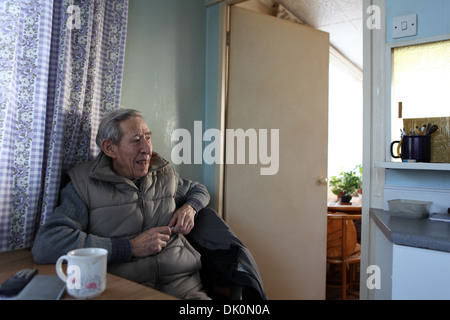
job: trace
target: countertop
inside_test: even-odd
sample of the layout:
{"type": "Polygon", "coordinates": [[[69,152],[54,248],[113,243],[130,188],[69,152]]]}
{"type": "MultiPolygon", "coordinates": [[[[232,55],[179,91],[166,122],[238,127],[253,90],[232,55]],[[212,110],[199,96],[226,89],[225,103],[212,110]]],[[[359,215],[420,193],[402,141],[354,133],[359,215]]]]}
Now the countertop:
{"type": "Polygon", "coordinates": [[[450,252],[450,222],[432,221],[428,219],[415,219],[392,216],[389,212],[384,210],[371,208],[369,211],[370,216],[389,241],[394,244],[422,248],[441,251],[450,252]]]}

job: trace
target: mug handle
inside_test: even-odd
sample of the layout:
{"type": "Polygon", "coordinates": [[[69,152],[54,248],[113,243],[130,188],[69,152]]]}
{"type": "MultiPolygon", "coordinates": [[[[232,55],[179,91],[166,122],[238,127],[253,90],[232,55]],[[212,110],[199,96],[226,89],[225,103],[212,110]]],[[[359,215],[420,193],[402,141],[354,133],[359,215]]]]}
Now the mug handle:
{"type": "Polygon", "coordinates": [[[56,270],[57,274],[61,280],[65,283],[67,282],[67,276],[64,272],[62,268],[62,264],[64,260],[67,260],[67,256],[65,255],[63,255],[57,260],[56,265],[56,270]]]}
{"type": "Polygon", "coordinates": [[[400,148],[402,140],[398,141],[393,141],[390,146],[390,152],[392,157],[395,158],[401,158],[400,148]],[[393,147],[395,143],[398,143],[397,150],[398,157],[397,155],[396,157],[393,153],[393,147]]]}

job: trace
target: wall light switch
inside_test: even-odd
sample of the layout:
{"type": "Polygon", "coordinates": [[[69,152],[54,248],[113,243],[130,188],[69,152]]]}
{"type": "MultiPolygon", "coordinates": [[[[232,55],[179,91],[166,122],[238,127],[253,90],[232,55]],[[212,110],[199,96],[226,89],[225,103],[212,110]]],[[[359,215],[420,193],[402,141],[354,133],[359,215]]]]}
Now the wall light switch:
{"type": "Polygon", "coordinates": [[[399,38],[404,37],[413,36],[417,34],[417,14],[413,14],[409,15],[400,17],[395,17],[393,20],[393,38],[399,38]]]}

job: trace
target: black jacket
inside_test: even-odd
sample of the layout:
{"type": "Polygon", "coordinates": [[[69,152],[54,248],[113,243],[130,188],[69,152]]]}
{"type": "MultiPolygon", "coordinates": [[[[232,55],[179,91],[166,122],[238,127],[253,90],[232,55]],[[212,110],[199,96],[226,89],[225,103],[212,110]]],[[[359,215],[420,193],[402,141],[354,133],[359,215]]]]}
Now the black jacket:
{"type": "Polygon", "coordinates": [[[208,207],[197,213],[194,227],[187,238],[194,247],[201,255],[202,268],[201,271],[202,283],[208,294],[212,297],[216,297],[216,293],[226,291],[229,289],[236,290],[241,290],[241,297],[236,299],[249,300],[266,300],[266,295],[258,267],[250,251],[237,237],[230,228],[218,214],[212,209],[208,207]]]}

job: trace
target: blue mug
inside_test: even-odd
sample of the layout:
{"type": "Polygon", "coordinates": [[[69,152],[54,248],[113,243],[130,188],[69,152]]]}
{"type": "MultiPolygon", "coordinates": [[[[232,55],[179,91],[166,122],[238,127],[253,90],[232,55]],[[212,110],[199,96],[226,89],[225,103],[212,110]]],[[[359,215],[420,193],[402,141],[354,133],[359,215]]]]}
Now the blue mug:
{"type": "Polygon", "coordinates": [[[414,160],[417,162],[430,162],[431,158],[431,135],[408,135],[410,136],[405,136],[399,141],[393,141],[390,146],[390,153],[393,158],[401,158],[402,161],[407,160],[414,160]],[[397,155],[394,154],[393,149],[396,143],[398,144],[397,149],[397,155]]]}

